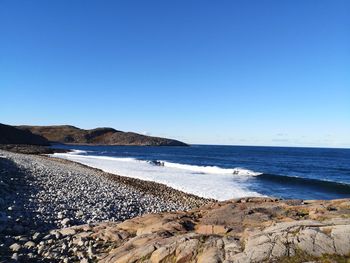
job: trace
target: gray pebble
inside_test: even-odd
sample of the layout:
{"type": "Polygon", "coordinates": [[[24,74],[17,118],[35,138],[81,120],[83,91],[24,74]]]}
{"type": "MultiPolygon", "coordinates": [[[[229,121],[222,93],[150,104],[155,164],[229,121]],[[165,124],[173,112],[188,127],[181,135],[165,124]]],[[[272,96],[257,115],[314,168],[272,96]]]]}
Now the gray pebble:
{"type": "Polygon", "coordinates": [[[0,244],[4,244],[12,253],[22,250],[22,244],[26,253],[20,254],[9,254],[7,258],[15,257],[19,260],[29,261],[44,258],[61,258],[61,262],[75,262],[81,260],[88,260],[85,256],[92,258],[94,254],[93,248],[97,248],[96,243],[90,243],[86,240],[75,241],[85,253],[79,252],[71,237],[76,234],[73,228],[65,228],[74,225],[87,224],[106,221],[122,221],[137,216],[149,213],[192,209],[208,201],[195,197],[184,198],[185,194],[169,191],[164,193],[158,188],[154,191],[143,192],[133,185],[125,183],[123,179],[115,180],[109,175],[97,170],[88,168],[72,162],[61,161],[41,156],[17,154],[0,150],[0,197],[0,244]],[[53,229],[59,229],[59,231],[49,232],[53,229]],[[77,258],[78,251],[81,259],[77,258]]]}
{"type": "Polygon", "coordinates": [[[15,243],[13,244],[9,247],[11,250],[16,252],[20,250],[22,246],[20,245],[21,244],[15,243]]]}

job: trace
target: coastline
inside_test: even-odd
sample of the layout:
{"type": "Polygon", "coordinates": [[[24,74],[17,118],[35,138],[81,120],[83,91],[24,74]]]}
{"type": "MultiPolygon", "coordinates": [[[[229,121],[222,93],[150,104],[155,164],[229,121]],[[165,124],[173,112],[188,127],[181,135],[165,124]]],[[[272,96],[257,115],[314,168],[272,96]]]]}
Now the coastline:
{"type": "Polygon", "coordinates": [[[70,153],[54,154],[54,156],[78,162],[93,167],[101,169],[106,172],[120,174],[124,176],[157,182],[188,193],[207,198],[211,198],[222,201],[249,196],[272,196],[287,199],[333,199],[350,197],[350,179],[349,175],[350,167],[346,160],[350,158],[349,152],[340,150],[279,148],[241,147],[199,146],[179,149],[173,148],[148,148],[140,147],[136,149],[132,147],[67,146],[62,148],[74,150],[70,153]]]}
{"type": "Polygon", "coordinates": [[[0,201],[0,262],[106,262],[146,262],[150,263],[173,262],[194,262],[209,263],[226,262],[239,263],[262,262],[346,262],[350,257],[350,199],[326,200],[284,200],[267,197],[247,197],[218,202],[182,192],[161,184],[107,173],[73,161],[46,156],[15,153],[0,150],[0,172],[1,176],[0,201]]]}
{"type": "MultiPolygon", "coordinates": [[[[84,150],[76,149],[68,153],[56,153],[50,156],[72,161],[95,168],[100,169],[105,172],[113,174],[121,174],[126,177],[155,182],[159,183],[180,191],[204,198],[213,199],[223,201],[234,198],[238,198],[250,196],[265,196],[255,191],[253,191],[247,188],[244,181],[248,178],[260,174],[240,167],[229,169],[222,168],[215,166],[205,166],[189,165],[168,161],[164,161],[160,158],[158,164],[150,160],[144,159],[144,160],[131,157],[99,156],[84,150]]],[[[158,160],[156,157],[154,160],[158,160]]]]}
{"type": "Polygon", "coordinates": [[[5,262],[12,257],[25,259],[27,249],[24,245],[28,242],[35,242],[38,236],[42,237],[51,230],[68,226],[96,223],[104,221],[119,222],[145,214],[194,209],[214,201],[182,192],[158,183],[150,182],[106,173],[98,169],[88,167],[71,161],[45,156],[16,153],[0,150],[0,170],[1,174],[0,205],[0,254],[4,256],[5,262]],[[14,244],[20,245],[21,249],[17,251],[10,247],[14,244]]]}
{"type": "Polygon", "coordinates": [[[97,172],[99,175],[117,183],[120,183],[131,186],[138,190],[142,192],[161,197],[174,202],[184,203],[189,202],[193,202],[188,206],[195,207],[199,207],[207,204],[213,202],[217,202],[217,200],[209,198],[200,197],[196,195],[179,190],[173,188],[164,184],[148,180],[144,180],[130,177],[113,173],[106,172],[101,169],[90,166],[74,161],[56,157],[44,156],[41,157],[45,158],[66,164],[72,164],[76,166],[80,166],[97,172]]]}

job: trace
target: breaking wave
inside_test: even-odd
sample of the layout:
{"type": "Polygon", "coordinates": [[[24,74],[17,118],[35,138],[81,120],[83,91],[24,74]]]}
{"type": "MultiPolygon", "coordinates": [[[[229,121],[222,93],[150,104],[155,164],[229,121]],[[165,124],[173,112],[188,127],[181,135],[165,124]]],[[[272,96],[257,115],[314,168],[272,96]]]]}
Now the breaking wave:
{"type": "Polygon", "coordinates": [[[227,169],[214,166],[201,166],[181,164],[161,161],[152,161],[138,160],[134,158],[125,158],[106,156],[100,156],[86,155],[83,153],[72,152],[74,153],[56,153],[50,156],[62,158],[78,162],[107,172],[144,180],[152,181],[164,184],[178,190],[208,198],[213,198],[219,200],[225,200],[233,198],[252,196],[262,196],[258,193],[250,190],[245,186],[245,181],[248,176],[257,176],[255,172],[241,168],[227,169]],[[237,178],[238,181],[234,181],[233,178],[237,178]]]}
{"type": "Polygon", "coordinates": [[[261,173],[242,168],[236,167],[238,168],[223,168],[215,166],[202,166],[185,164],[168,162],[166,161],[160,161],[156,160],[158,161],[152,161],[151,163],[155,165],[167,167],[171,168],[180,169],[191,171],[198,173],[211,174],[232,174],[242,176],[257,176],[263,174],[261,173]]]}

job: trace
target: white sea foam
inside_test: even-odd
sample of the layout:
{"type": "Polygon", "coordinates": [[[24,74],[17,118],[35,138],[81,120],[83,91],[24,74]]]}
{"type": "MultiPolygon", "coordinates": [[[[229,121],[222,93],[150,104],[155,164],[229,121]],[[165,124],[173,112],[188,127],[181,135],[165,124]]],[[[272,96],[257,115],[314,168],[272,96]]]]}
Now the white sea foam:
{"type": "Polygon", "coordinates": [[[107,172],[144,180],[152,181],[164,184],[178,190],[204,197],[220,200],[224,200],[241,197],[252,196],[260,196],[258,192],[251,191],[246,188],[246,184],[249,177],[259,174],[252,171],[240,168],[228,169],[212,166],[200,166],[180,164],[168,162],[163,162],[164,166],[153,165],[146,161],[140,161],[133,158],[122,158],[103,156],[81,155],[74,153],[56,153],[50,156],[62,158],[78,162],[92,167],[101,169],[107,172]]]}
{"type": "Polygon", "coordinates": [[[88,151],[80,150],[72,150],[72,151],[68,153],[72,155],[84,154],[88,153],[88,151]]]}
{"type": "Polygon", "coordinates": [[[222,168],[215,166],[201,166],[184,164],[174,163],[170,162],[162,161],[165,167],[175,168],[180,169],[192,171],[200,173],[211,174],[233,174],[243,176],[256,176],[261,175],[261,173],[252,171],[247,169],[239,168],[230,169],[226,168],[222,168]]]}

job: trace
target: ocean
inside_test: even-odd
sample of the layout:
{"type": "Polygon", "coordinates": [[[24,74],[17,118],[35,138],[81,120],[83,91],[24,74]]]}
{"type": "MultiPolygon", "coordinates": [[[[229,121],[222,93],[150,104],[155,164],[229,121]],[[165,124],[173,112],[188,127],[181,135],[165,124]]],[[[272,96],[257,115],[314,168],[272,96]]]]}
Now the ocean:
{"type": "Polygon", "coordinates": [[[194,145],[187,147],[149,147],[127,146],[88,146],[66,145],[55,145],[52,147],[74,150],[69,153],[57,153],[52,156],[67,159],[104,170],[104,171],[130,177],[162,183],[179,190],[200,196],[220,200],[251,196],[271,196],[279,198],[314,199],[350,198],[350,149],[310,148],[273,147],[232,146],[194,145]]]}

